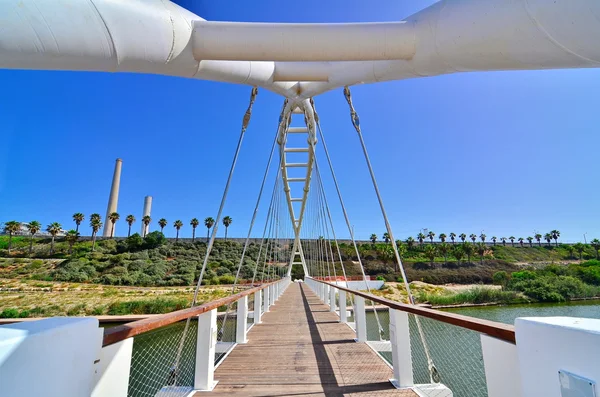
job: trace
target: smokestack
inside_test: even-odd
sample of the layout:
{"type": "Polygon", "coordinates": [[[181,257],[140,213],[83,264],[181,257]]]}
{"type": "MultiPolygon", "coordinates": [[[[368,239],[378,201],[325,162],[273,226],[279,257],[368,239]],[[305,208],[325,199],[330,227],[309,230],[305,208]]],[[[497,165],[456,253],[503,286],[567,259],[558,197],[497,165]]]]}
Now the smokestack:
{"type": "Polygon", "coordinates": [[[103,237],[110,237],[111,234],[112,224],[109,219],[109,215],[114,212],[117,212],[119,191],[120,185],[121,170],[122,166],[122,160],[118,158],[115,165],[111,188],[108,203],[106,216],[104,220],[104,224],[103,237]]]}
{"type": "MultiPolygon", "coordinates": [[[[142,218],[147,215],[151,217],[152,197],[153,196],[146,196],[144,200],[144,206],[142,218]]],[[[146,228],[142,220],[142,229],[141,227],[142,236],[145,236],[150,230],[150,226],[149,224],[146,228]]]]}

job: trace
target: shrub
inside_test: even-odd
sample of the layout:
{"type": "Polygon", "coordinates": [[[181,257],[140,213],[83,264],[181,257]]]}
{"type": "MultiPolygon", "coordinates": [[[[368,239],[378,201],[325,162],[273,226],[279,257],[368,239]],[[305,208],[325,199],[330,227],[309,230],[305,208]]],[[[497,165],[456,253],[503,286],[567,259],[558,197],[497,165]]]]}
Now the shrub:
{"type": "Polygon", "coordinates": [[[0,313],[0,318],[18,318],[19,316],[19,310],[17,309],[11,308],[9,309],[5,309],[1,312],[0,313]]]}
{"type": "Polygon", "coordinates": [[[188,307],[189,305],[188,301],[184,299],[173,299],[158,298],[150,300],[137,300],[125,302],[115,302],[109,305],[107,312],[107,314],[112,315],[143,314],[160,314],[183,309],[188,307]]]}

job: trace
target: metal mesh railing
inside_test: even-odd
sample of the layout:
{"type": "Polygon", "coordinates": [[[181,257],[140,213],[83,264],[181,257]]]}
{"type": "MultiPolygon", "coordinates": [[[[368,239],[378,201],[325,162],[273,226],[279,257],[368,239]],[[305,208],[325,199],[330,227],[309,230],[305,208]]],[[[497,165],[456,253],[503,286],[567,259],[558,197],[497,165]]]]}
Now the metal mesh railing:
{"type": "MultiPolygon", "coordinates": [[[[432,380],[428,355],[439,376],[439,382],[451,390],[454,397],[488,397],[480,337],[480,333],[439,321],[415,315],[409,313],[409,323],[413,369],[414,384],[431,384],[432,380]],[[421,339],[417,323],[417,316],[425,339],[421,339]]],[[[447,391],[441,388],[423,388],[423,394],[430,397],[441,397],[447,395],[447,391]]]]}
{"type": "Polygon", "coordinates": [[[128,397],[180,397],[187,396],[193,388],[194,382],[197,335],[197,321],[193,320],[189,322],[189,328],[185,338],[179,359],[177,359],[185,327],[186,321],[184,321],[137,336],[134,340],[128,391],[128,397]]]}
{"type": "Polygon", "coordinates": [[[228,306],[222,306],[218,309],[219,311],[217,317],[217,342],[215,350],[215,364],[219,363],[230,350],[234,348],[236,339],[237,317],[237,302],[228,306]]]}

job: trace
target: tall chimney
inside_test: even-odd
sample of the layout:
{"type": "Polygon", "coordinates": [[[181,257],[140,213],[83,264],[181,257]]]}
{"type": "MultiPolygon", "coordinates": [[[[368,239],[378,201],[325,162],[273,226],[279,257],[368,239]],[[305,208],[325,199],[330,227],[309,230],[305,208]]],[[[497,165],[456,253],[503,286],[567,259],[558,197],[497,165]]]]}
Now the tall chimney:
{"type": "Polygon", "coordinates": [[[115,165],[111,188],[108,203],[107,209],[106,216],[104,220],[104,224],[103,237],[110,237],[111,235],[112,223],[109,219],[109,215],[114,212],[117,212],[120,183],[122,163],[122,159],[118,158],[115,165]]]}
{"type": "Polygon", "coordinates": [[[147,215],[151,217],[152,197],[153,196],[146,196],[144,200],[144,206],[142,218],[142,229],[141,227],[142,236],[145,236],[150,230],[150,225],[146,226],[143,222],[143,217],[147,215]]]}

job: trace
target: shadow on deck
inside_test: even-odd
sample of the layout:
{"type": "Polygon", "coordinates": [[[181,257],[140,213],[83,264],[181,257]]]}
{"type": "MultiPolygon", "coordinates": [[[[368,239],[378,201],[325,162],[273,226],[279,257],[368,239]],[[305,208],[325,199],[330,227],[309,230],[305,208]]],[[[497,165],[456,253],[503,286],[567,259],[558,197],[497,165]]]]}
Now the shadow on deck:
{"type": "MultiPolygon", "coordinates": [[[[366,344],[354,342],[355,333],[346,325],[338,323],[338,317],[327,308],[309,288],[302,284],[292,283],[269,313],[263,316],[262,323],[254,326],[248,335],[249,342],[244,345],[238,345],[216,371],[214,378],[220,382],[211,394],[242,396],[417,396],[413,391],[395,389],[388,380],[392,375],[392,370],[366,344]]],[[[202,392],[195,395],[202,396],[202,392]]]]}

